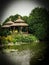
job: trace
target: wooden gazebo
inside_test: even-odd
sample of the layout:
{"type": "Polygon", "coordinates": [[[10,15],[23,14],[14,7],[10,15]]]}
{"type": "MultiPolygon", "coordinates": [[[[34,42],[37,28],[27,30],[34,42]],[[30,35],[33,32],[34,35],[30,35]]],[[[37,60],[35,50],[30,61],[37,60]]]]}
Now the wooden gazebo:
{"type": "Polygon", "coordinates": [[[7,29],[9,29],[10,31],[11,27],[11,26],[13,23],[10,18],[9,21],[5,23],[2,27],[2,28],[7,29]]]}
{"type": "Polygon", "coordinates": [[[21,32],[23,31],[21,30],[25,27],[27,30],[26,32],[28,32],[28,28],[28,24],[23,21],[25,20],[22,20],[20,16],[19,16],[17,20],[12,24],[12,26],[14,29],[18,28],[18,31],[21,32]]]}
{"type": "Polygon", "coordinates": [[[13,30],[19,30],[17,31],[22,32],[23,29],[26,28],[26,31],[24,32],[28,32],[28,24],[24,22],[26,21],[22,20],[20,16],[18,16],[18,19],[14,22],[13,23],[10,18],[10,21],[6,22],[5,25],[1,26],[4,28],[9,28],[13,30]]]}

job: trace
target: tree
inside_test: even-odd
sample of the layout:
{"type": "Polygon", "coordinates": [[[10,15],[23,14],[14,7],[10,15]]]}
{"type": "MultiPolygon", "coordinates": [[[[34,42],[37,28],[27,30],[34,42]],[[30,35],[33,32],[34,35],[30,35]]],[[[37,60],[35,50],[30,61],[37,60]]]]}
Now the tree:
{"type": "Polygon", "coordinates": [[[17,14],[12,17],[14,18],[11,18],[13,22],[17,20],[19,15],[22,19],[22,16],[18,14],[17,14]]]}
{"type": "Polygon", "coordinates": [[[23,16],[22,18],[27,24],[28,20],[27,22],[28,18],[27,16],[23,16]]]}
{"type": "MultiPolygon", "coordinates": [[[[28,18],[27,16],[23,16],[22,18],[24,21],[24,22],[28,23],[28,20],[27,22],[28,18]]],[[[27,31],[26,27],[23,27],[22,31],[25,31],[23,32],[27,31]]]]}
{"type": "Polygon", "coordinates": [[[12,22],[13,20],[13,22],[18,19],[18,16],[23,17],[21,15],[17,14],[16,15],[12,15],[7,18],[3,23],[3,25],[11,19],[12,22]]]}
{"type": "Polygon", "coordinates": [[[47,31],[49,24],[49,16],[48,11],[44,8],[34,8],[36,9],[32,10],[28,19],[29,28],[29,32],[33,34],[39,38],[40,40],[44,40],[47,39],[47,35],[48,29],[47,31]]]}

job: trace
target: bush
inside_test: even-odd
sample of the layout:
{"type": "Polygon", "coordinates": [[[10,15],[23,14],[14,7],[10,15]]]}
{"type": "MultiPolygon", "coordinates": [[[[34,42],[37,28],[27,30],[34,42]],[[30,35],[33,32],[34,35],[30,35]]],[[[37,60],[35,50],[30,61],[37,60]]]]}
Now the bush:
{"type": "Polygon", "coordinates": [[[13,38],[11,35],[8,35],[6,38],[6,39],[8,42],[12,42],[13,38]]]}
{"type": "Polygon", "coordinates": [[[0,32],[0,36],[5,36],[10,35],[10,31],[6,29],[1,29],[0,32]]]}
{"type": "Polygon", "coordinates": [[[21,34],[18,34],[14,35],[8,35],[7,37],[3,36],[2,41],[3,45],[5,43],[13,42],[15,45],[16,42],[20,42],[31,43],[37,40],[38,40],[35,36],[31,35],[25,35],[23,34],[19,35],[21,34]]]}
{"type": "Polygon", "coordinates": [[[16,43],[16,39],[14,39],[11,41],[15,44],[16,43]]]}
{"type": "Polygon", "coordinates": [[[16,36],[15,37],[16,42],[33,42],[37,40],[37,38],[35,36],[31,35],[26,35],[28,36],[21,34],[22,35],[19,34],[16,36]]]}
{"type": "Polygon", "coordinates": [[[4,36],[2,37],[1,38],[1,44],[7,44],[9,42],[7,41],[5,36],[4,36]]]}

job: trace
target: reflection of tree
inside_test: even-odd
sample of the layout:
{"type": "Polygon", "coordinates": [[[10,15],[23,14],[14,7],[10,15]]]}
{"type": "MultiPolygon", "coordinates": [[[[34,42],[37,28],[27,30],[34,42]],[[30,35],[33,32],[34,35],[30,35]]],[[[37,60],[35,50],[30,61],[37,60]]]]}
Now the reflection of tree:
{"type": "MultiPolygon", "coordinates": [[[[43,43],[43,42],[41,43],[37,43],[36,46],[34,45],[34,47],[32,48],[31,54],[32,54],[31,59],[30,59],[30,65],[48,65],[48,63],[49,63],[48,60],[49,60],[49,55],[48,55],[48,48],[47,48],[47,43],[43,43]],[[34,52],[34,55],[33,55],[33,52],[34,52]],[[34,48],[35,47],[35,48],[34,48]]],[[[35,44],[35,43],[34,43],[35,44]]]]}

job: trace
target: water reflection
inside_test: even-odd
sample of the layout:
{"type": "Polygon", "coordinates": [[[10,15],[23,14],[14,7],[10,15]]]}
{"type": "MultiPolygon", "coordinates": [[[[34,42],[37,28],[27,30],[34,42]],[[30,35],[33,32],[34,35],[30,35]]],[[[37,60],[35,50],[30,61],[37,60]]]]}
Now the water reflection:
{"type": "MultiPolygon", "coordinates": [[[[44,65],[45,64],[45,65],[48,65],[48,60],[47,57],[49,57],[46,55],[47,54],[47,51],[48,49],[47,46],[43,43],[36,44],[34,43],[34,45],[33,46],[30,43],[31,49],[26,49],[26,50],[19,51],[15,49],[14,50],[11,50],[9,49],[9,51],[8,50],[1,53],[0,51],[0,61],[2,64],[0,64],[0,65],[44,65]],[[10,51],[10,52],[9,52],[10,51]],[[2,61],[2,62],[1,61],[2,61]]],[[[25,47],[25,48],[27,48],[25,47]]]]}

